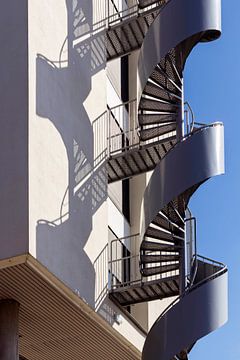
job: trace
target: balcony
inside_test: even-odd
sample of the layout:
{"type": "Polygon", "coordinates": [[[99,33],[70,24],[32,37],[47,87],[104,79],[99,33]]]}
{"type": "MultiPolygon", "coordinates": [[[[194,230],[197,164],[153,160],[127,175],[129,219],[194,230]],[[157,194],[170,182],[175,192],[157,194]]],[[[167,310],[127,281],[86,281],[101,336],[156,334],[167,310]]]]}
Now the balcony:
{"type": "Polygon", "coordinates": [[[155,260],[148,264],[148,269],[154,269],[159,261],[161,261],[161,269],[158,269],[158,273],[150,276],[145,276],[140,271],[140,258],[139,251],[136,255],[129,251],[129,248],[133,249],[138,247],[140,243],[139,233],[135,235],[119,239],[115,239],[111,242],[110,247],[109,276],[109,295],[112,300],[122,306],[128,306],[138,303],[160,299],[175,296],[179,294],[179,286],[178,281],[179,277],[178,258],[178,252],[171,249],[163,251],[152,248],[147,251],[146,255],[155,257],[155,260]]]}

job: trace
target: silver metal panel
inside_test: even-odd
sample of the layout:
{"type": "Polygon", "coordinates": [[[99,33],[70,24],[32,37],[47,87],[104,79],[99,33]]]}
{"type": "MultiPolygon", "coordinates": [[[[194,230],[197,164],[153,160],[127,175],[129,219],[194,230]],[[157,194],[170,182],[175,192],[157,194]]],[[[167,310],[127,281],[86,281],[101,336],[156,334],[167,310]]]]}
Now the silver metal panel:
{"type": "Polygon", "coordinates": [[[175,47],[183,41],[194,35],[201,33],[211,32],[211,37],[216,38],[221,34],[221,0],[171,0],[163,9],[150,27],[142,45],[139,57],[138,72],[138,77],[139,83],[138,88],[140,97],[148,79],[156,66],[159,62],[171,49],[175,47]]]}
{"type": "Polygon", "coordinates": [[[145,191],[142,207],[142,222],[141,235],[143,236],[149,225],[161,209],[175,198],[194,185],[197,185],[211,177],[224,173],[224,129],[222,123],[216,123],[204,128],[193,134],[179,143],[171,150],[167,154],[154,170],[149,183],[145,191]]]}
{"type": "Polygon", "coordinates": [[[183,349],[186,349],[194,343],[200,338],[206,335],[220,327],[227,321],[228,315],[227,271],[221,275],[212,280],[202,284],[202,285],[186,295],[162,317],[157,320],[153,326],[145,342],[142,356],[142,360],[170,360],[183,349]]]}

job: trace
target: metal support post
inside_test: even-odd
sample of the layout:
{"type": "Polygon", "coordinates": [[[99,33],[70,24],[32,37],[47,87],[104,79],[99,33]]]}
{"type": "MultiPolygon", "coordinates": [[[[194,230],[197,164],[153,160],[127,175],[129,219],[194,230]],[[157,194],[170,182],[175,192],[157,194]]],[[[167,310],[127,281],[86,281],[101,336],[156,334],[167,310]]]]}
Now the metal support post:
{"type": "Polygon", "coordinates": [[[19,360],[18,340],[19,338],[18,328],[19,324],[19,305],[17,301],[11,300],[0,300],[0,360],[19,360]]]}
{"type": "Polygon", "coordinates": [[[183,78],[182,81],[182,92],[181,103],[178,110],[177,118],[177,122],[176,127],[177,125],[176,132],[177,141],[181,141],[184,135],[184,87],[183,78]]]}
{"type": "Polygon", "coordinates": [[[184,240],[184,245],[180,251],[180,260],[179,277],[179,293],[180,295],[184,294],[186,287],[186,276],[185,259],[185,242],[184,240]]]}

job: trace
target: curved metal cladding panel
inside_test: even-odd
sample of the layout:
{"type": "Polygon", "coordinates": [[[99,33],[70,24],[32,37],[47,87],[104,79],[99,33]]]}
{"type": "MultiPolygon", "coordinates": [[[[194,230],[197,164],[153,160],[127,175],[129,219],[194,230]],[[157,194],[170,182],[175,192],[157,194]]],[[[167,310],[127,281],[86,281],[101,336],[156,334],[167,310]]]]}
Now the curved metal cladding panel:
{"type": "Polygon", "coordinates": [[[200,338],[206,335],[220,327],[227,321],[228,311],[227,286],[227,272],[224,272],[223,274],[208,282],[207,282],[191,291],[185,296],[173,307],[158,320],[155,323],[149,333],[144,346],[142,357],[143,360],[169,360],[182,349],[187,348],[194,343],[200,338]]]}
{"type": "Polygon", "coordinates": [[[211,177],[224,173],[224,129],[222,123],[217,123],[204,128],[194,133],[179,143],[167,153],[165,157],[158,165],[155,169],[152,175],[149,183],[145,191],[142,207],[142,224],[141,233],[143,237],[148,227],[159,211],[161,211],[168,203],[188,189],[195,185],[199,184],[211,177]]]}
{"type": "Polygon", "coordinates": [[[211,38],[216,39],[221,34],[221,0],[170,0],[162,10],[150,27],[148,32],[144,40],[140,53],[138,67],[138,89],[139,91],[138,96],[140,97],[148,79],[156,66],[162,58],[164,58],[170,50],[178,45],[185,40],[197,34],[211,32],[211,38]]]}

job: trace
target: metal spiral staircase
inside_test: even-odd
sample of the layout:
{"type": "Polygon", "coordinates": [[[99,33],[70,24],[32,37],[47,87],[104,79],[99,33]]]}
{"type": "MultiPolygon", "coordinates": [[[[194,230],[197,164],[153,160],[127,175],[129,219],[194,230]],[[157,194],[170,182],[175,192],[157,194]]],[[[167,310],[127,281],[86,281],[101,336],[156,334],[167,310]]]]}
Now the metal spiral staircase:
{"type": "MultiPolygon", "coordinates": [[[[152,174],[144,196],[142,207],[142,225],[140,233],[140,267],[139,278],[134,281],[130,279],[121,280],[114,268],[118,260],[111,261],[111,284],[110,297],[122,306],[179,295],[157,320],[147,336],[142,355],[142,359],[155,360],[187,359],[191,348],[197,340],[222,325],[227,320],[227,270],[224,265],[196,254],[195,238],[191,235],[191,241],[187,242],[187,227],[195,221],[191,216],[187,216],[189,200],[198,187],[208,179],[224,172],[223,137],[223,125],[219,123],[204,125],[188,121],[184,111],[183,72],[188,55],[197,43],[215,40],[220,36],[220,0],[181,0],[160,1],[139,1],[136,14],[130,6],[118,13],[116,24],[110,26],[107,35],[107,52],[109,60],[130,53],[141,46],[138,65],[138,100],[127,105],[129,110],[137,104],[136,122],[126,130],[122,124],[120,133],[113,129],[109,128],[109,144],[108,177],[109,183],[121,180],[152,170],[152,174]]],[[[111,257],[114,253],[113,246],[117,248],[123,246],[126,239],[118,239],[111,244],[111,257]]],[[[110,122],[116,120],[115,112],[110,110],[110,122]]],[[[124,266],[132,261],[132,256],[124,258],[124,266]]]]}

